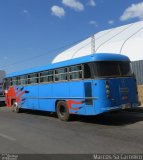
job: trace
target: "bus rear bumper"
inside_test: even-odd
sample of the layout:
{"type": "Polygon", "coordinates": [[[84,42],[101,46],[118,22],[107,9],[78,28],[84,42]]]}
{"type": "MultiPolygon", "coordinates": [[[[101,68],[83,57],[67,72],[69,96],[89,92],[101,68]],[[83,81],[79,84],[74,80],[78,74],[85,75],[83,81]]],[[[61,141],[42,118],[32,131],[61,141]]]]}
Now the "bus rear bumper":
{"type": "Polygon", "coordinates": [[[103,113],[104,112],[109,111],[119,110],[123,110],[128,109],[136,108],[140,105],[138,103],[134,103],[130,104],[132,103],[126,103],[128,104],[124,104],[117,106],[110,107],[106,107],[102,108],[103,113]]]}

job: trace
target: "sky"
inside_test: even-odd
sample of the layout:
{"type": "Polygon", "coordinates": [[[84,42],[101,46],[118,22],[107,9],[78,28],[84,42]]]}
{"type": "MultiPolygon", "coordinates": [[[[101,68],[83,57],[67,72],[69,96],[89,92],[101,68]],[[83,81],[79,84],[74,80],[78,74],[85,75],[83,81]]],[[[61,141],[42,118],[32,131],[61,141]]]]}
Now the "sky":
{"type": "Polygon", "coordinates": [[[0,70],[4,70],[8,73],[14,72],[16,71],[43,65],[49,64],[55,56],[59,53],[92,35],[100,31],[143,20],[143,0],[0,0],[0,70]]]}

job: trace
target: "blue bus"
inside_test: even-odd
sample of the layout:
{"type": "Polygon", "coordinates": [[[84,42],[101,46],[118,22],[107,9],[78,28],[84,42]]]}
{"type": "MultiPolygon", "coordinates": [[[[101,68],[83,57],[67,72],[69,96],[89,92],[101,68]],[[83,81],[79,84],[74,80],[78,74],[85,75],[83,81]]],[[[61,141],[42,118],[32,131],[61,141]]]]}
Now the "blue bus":
{"type": "Polygon", "coordinates": [[[8,107],[12,107],[12,111],[19,112],[23,109],[28,109],[45,111],[56,112],[59,119],[65,121],[69,120],[69,119],[72,114],[83,115],[97,115],[106,112],[120,109],[133,108],[138,106],[138,95],[137,91],[136,80],[131,70],[129,57],[120,54],[100,53],[95,54],[86,56],[74,59],[56,63],[47,65],[9,74],[5,78],[5,84],[4,82],[5,89],[6,103],[8,107]]]}

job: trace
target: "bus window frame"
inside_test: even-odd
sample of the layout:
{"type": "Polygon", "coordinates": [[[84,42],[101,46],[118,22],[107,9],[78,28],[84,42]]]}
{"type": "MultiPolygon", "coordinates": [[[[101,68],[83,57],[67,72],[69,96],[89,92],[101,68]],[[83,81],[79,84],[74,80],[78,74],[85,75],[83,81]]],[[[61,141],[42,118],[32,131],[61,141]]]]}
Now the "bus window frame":
{"type": "Polygon", "coordinates": [[[94,79],[94,71],[92,66],[92,62],[87,62],[89,63],[84,63],[83,66],[83,79],[85,80],[89,80],[94,79]],[[85,65],[88,65],[90,70],[90,77],[89,78],[85,78],[85,65]]]}
{"type": "Polygon", "coordinates": [[[58,83],[63,82],[74,81],[78,81],[86,79],[92,79],[92,68],[90,64],[90,62],[88,63],[90,66],[91,74],[91,78],[85,78],[84,75],[84,64],[88,64],[86,63],[82,63],[74,65],[68,66],[63,67],[59,68],[52,69],[38,72],[34,72],[32,73],[26,74],[15,76],[8,78],[6,78],[10,80],[9,81],[10,85],[7,87],[12,86],[25,86],[36,85],[43,84],[58,83]],[[63,74],[67,76],[67,79],[65,80],[55,80],[55,75],[61,75],[63,74]],[[71,79],[70,76],[71,73],[81,73],[81,78],[71,79]],[[41,77],[49,77],[52,76],[53,78],[53,80],[52,81],[42,82],[41,81],[41,77]],[[80,70],[74,71],[70,71],[71,66],[72,67],[77,67],[75,66],[80,66],[81,68],[80,70]],[[55,74],[56,70],[65,69],[66,67],[66,71],[65,73],[55,74]],[[41,76],[41,73],[46,72],[50,72],[50,71],[54,72],[50,75],[45,76],[41,76]],[[29,83],[29,79],[34,79],[32,78],[38,79],[38,82],[36,83],[32,83],[34,82],[29,83]],[[13,80],[11,79],[16,78],[18,83],[17,85],[13,84],[13,80]],[[36,74],[39,76],[35,77],[30,77],[30,78],[28,77],[34,74],[36,74]],[[26,84],[22,84],[21,81],[21,80],[25,80],[26,82],[26,84]],[[26,78],[22,79],[19,77],[23,77],[21,76],[26,76],[26,78]]]}
{"type": "Polygon", "coordinates": [[[19,82],[20,80],[20,84],[18,84],[24,86],[28,85],[28,75],[26,74],[22,75],[20,75],[19,77],[20,79],[19,82]],[[27,82],[24,84],[22,84],[21,81],[24,80],[27,82]],[[25,76],[27,78],[21,79],[20,77],[22,77],[25,76]]]}
{"type": "Polygon", "coordinates": [[[55,82],[54,81],[54,70],[44,70],[46,71],[39,72],[39,84],[47,84],[55,82]],[[41,78],[46,77],[51,77],[52,75],[53,80],[51,81],[47,81],[41,82],[41,78]],[[47,72],[49,72],[52,71],[52,74],[51,75],[41,76],[42,73],[47,72]]]}
{"type": "Polygon", "coordinates": [[[39,83],[39,77],[39,72],[33,72],[35,73],[31,73],[27,74],[27,85],[38,85],[39,83]],[[37,79],[38,81],[37,83],[33,83],[32,81],[32,83],[28,83],[30,82],[28,81],[32,79],[37,79]],[[37,77],[31,77],[29,78],[30,75],[33,75],[36,74],[38,75],[37,77]]]}
{"type": "Polygon", "coordinates": [[[69,66],[69,81],[77,81],[85,79],[84,78],[84,68],[83,64],[79,64],[75,65],[69,66]],[[80,73],[81,71],[81,78],[71,79],[70,77],[72,72],[73,73],[80,73]],[[81,70],[74,71],[70,71],[71,66],[72,67],[77,67],[75,66],[80,66],[81,68],[81,70]]]}
{"type": "Polygon", "coordinates": [[[56,83],[61,82],[68,82],[69,80],[69,67],[62,67],[60,68],[54,69],[54,81],[52,81],[56,83]],[[55,76],[58,75],[66,75],[67,77],[67,79],[65,80],[55,80],[55,76]],[[60,70],[61,69],[66,69],[66,72],[64,73],[55,74],[56,70],[60,70]]]}
{"type": "MultiPolygon", "coordinates": [[[[117,78],[128,77],[132,77],[132,71],[131,66],[130,64],[130,68],[131,74],[129,75],[122,75],[121,73],[121,69],[119,63],[118,64],[118,69],[120,73],[120,75],[115,75],[107,76],[103,76],[95,75],[95,69],[94,62],[103,62],[105,61],[95,61],[91,62],[92,63],[92,67],[91,67],[93,74],[94,79],[99,79],[112,78],[117,78]]],[[[129,61],[109,61],[112,62],[129,62],[131,65],[131,62],[129,61]]],[[[97,74],[96,72],[97,75],[99,71],[98,70],[97,68],[96,70],[97,74]]]]}
{"type": "Polygon", "coordinates": [[[11,79],[12,83],[12,86],[18,86],[18,80],[18,76],[15,76],[11,78],[12,80],[11,79]],[[17,80],[13,80],[15,77],[17,80]],[[15,85],[14,82],[17,82],[15,85]]]}

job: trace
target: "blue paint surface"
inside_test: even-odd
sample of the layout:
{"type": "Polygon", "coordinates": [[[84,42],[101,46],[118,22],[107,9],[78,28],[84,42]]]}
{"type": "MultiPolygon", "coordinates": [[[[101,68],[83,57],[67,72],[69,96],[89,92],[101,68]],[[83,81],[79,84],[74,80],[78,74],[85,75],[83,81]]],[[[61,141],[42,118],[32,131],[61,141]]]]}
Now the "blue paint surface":
{"type": "Polygon", "coordinates": [[[106,112],[117,107],[119,108],[123,107],[120,105],[129,103],[132,105],[139,102],[138,101],[138,100],[136,92],[136,87],[134,78],[130,77],[132,78],[114,78],[108,79],[110,87],[111,95],[111,99],[107,98],[106,90],[105,85],[106,87],[105,80],[107,79],[97,80],[90,80],[90,81],[92,85],[92,91],[93,105],[86,105],[85,102],[85,98],[84,83],[89,82],[89,80],[87,81],[82,81],[68,82],[64,82],[49,84],[43,84],[32,86],[25,86],[24,89],[29,91],[29,93],[24,94],[21,99],[25,99],[24,103],[22,102],[21,108],[25,108],[39,110],[56,112],[56,101],[59,100],[73,100],[77,102],[84,102],[81,104],[73,104],[72,107],[79,107],[81,108],[77,111],[71,110],[71,114],[72,113],[83,115],[96,115],[101,113],[106,112]],[[128,88],[128,92],[124,92],[126,93],[120,91],[121,88],[128,88]],[[128,97],[128,98],[124,100],[123,97],[128,97]],[[124,79],[124,87],[122,83],[122,82],[124,79]]]}

